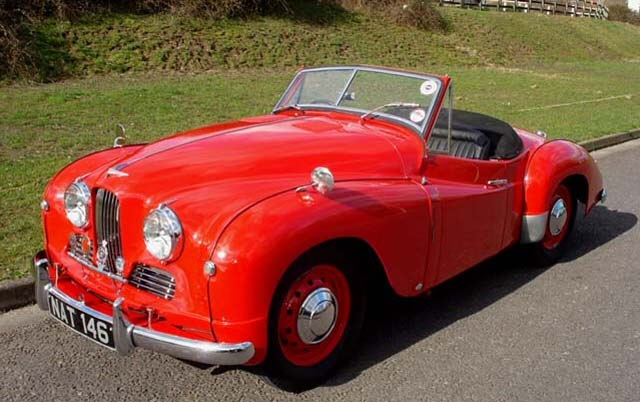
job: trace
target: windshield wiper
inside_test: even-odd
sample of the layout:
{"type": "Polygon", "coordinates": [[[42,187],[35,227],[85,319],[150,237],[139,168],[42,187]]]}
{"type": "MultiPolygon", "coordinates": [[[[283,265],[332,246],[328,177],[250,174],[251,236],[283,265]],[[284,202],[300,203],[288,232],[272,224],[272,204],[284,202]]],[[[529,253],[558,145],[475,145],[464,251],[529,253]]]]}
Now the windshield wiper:
{"type": "Polygon", "coordinates": [[[371,110],[364,114],[360,118],[361,123],[368,119],[372,118],[379,111],[383,109],[392,107],[411,108],[415,108],[420,107],[420,104],[416,103],[393,102],[393,103],[384,104],[371,110]]]}
{"type": "Polygon", "coordinates": [[[297,104],[291,104],[289,105],[283,106],[279,108],[275,109],[274,109],[272,113],[274,114],[287,110],[291,110],[291,109],[304,113],[302,108],[297,104]]]}

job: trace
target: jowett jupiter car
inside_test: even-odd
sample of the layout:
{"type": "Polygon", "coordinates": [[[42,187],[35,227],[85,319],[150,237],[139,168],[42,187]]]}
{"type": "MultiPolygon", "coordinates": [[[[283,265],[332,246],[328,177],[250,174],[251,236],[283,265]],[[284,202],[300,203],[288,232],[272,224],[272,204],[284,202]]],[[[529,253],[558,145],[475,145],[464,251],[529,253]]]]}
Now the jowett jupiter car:
{"type": "Polygon", "coordinates": [[[86,156],[61,170],[47,186],[42,204],[46,248],[35,256],[38,305],[59,321],[101,345],[127,355],[139,347],[191,361],[214,365],[256,365],[264,363],[274,376],[302,384],[325,379],[353,346],[359,334],[374,279],[383,278],[399,296],[416,296],[509,247],[522,242],[536,260],[547,265],[559,258],[573,225],[579,201],[587,213],[606,196],[599,170],[587,152],[576,144],[517,129],[492,117],[454,109],[451,78],[361,65],[300,70],[270,114],[196,129],[145,145],[119,146],[86,156]]]}

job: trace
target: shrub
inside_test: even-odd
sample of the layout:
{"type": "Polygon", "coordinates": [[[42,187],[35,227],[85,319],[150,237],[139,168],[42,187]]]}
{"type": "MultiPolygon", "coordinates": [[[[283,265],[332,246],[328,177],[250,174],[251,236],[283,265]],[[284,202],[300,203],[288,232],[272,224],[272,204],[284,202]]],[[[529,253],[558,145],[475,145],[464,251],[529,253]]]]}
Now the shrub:
{"type": "Polygon", "coordinates": [[[338,3],[347,9],[353,10],[364,11],[375,15],[389,17],[397,23],[404,25],[426,30],[442,31],[447,29],[447,23],[432,1],[414,0],[338,0],[338,3]]]}
{"type": "Polygon", "coordinates": [[[237,17],[241,17],[256,14],[262,14],[275,11],[289,10],[288,4],[288,0],[184,0],[138,0],[131,3],[136,3],[137,10],[143,12],[171,11],[171,12],[197,16],[204,16],[212,18],[237,17]]]}
{"type": "Polygon", "coordinates": [[[632,11],[625,5],[610,5],[609,8],[609,20],[613,21],[617,21],[624,22],[636,25],[640,25],[640,13],[632,11]]]}
{"type": "Polygon", "coordinates": [[[399,23],[425,30],[434,30],[441,31],[447,29],[447,24],[440,12],[436,9],[431,1],[412,0],[401,6],[403,7],[394,7],[395,18],[399,23]]]}

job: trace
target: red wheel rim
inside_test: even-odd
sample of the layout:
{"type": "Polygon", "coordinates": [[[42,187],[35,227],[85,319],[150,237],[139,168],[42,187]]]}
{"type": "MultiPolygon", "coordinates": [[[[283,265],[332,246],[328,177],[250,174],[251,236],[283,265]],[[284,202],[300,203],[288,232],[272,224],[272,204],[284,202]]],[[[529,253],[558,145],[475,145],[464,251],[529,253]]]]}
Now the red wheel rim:
{"type": "MultiPolygon", "coordinates": [[[[330,265],[318,265],[303,274],[293,282],[286,294],[279,311],[277,327],[280,348],[287,360],[295,365],[307,367],[315,365],[326,359],[337,347],[344,335],[349,319],[351,311],[351,293],[348,281],[343,273],[337,268],[330,265]],[[324,336],[319,339],[317,343],[304,342],[298,329],[299,317],[302,308],[312,295],[319,292],[331,293],[335,301],[335,312],[333,316],[332,324],[324,336]]],[[[303,321],[303,325],[308,321],[303,321]]]]}
{"type": "Polygon", "coordinates": [[[559,246],[568,234],[573,212],[573,206],[571,193],[567,187],[563,185],[559,185],[551,199],[549,218],[548,218],[544,237],[542,243],[544,247],[549,250],[552,250],[559,246]],[[566,218],[562,226],[557,233],[553,234],[551,229],[552,225],[552,220],[554,219],[553,212],[554,207],[560,200],[563,202],[565,210],[566,218]]]}

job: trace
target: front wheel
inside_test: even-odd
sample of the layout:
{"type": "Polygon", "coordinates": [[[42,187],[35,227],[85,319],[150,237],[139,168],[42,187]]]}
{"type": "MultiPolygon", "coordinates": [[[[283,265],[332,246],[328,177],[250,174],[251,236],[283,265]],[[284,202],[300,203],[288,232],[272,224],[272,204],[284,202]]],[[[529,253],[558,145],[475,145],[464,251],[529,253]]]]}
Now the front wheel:
{"type": "Polygon", "coordinates": [[[269,331],[269,358],[267,362],[271,380],[279,387],[292,390],[301,389],[318,384],[329,376],[353,347],[360,333],[364,316],[366,301],[366,294],[361,277],[356,272],[357,265],[338,256],[324,256],[314,253],[298,262],[286,273],[278,289],[271,308],[269,331]]]}
{"type": "Polygon", "coordinates": [[[539,242],[532,245],[532,252],[536,265],[543,266],[548,266],[554,264],[562,255],[566,247],[567,240],[572,230],[574,224],[576,208],[576,200],[568,187],[564,184],[560,184],[556,189],[551,197],[549,214],[546,225],[544,238],[539,242]]]}

